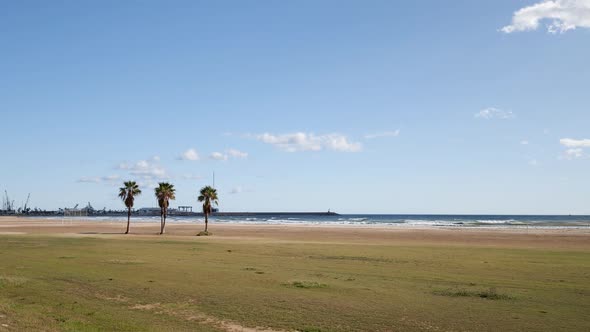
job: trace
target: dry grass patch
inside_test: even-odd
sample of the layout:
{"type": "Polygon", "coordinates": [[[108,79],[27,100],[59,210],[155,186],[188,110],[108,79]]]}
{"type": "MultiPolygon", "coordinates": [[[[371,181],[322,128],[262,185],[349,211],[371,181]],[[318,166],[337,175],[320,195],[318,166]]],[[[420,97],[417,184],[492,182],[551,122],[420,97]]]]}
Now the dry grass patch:
{"type": "Polygon", "coordinates": [[[26,283],[29,279],[24,277],[19,276],[1,275],[0,278],[0,287],[5,286],[21,286],[26,283]]]}

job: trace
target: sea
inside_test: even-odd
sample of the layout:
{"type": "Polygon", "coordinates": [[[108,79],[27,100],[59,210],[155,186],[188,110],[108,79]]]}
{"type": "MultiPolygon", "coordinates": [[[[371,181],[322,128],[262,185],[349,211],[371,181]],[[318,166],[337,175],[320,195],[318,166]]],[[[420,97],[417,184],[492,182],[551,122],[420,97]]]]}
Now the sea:
{"type": "MultiPolygon", "coordinates": [[[[573,216],[565,215],[429,215],[371,214],[318,215],[263,214],[265,215],[250,214],[242,216],[211,216],[208,220],[212,223],[225,223],[263,225],[320,225],[376,227],[475,227],[498,228],[590,228],[590,216],[577,215],[573,216]]],[[[186,224],[203,222],[203,217],[187,216],[169,216],[166,223],[173,223],[186,224]]],[[[98,216],[82,217],[84,219],[99,222],[127,221],[126,216],[98,216]]],[[[160,216],[132,216],[132,222],[155,223],[160,222],[160,216]]],[[[42,217],[46,219],[64,219],[64,217],[57,216],[55,217],[42,217]]],[[[81,217],[66,217],[65,219],[78,219],[81,217]]]]}

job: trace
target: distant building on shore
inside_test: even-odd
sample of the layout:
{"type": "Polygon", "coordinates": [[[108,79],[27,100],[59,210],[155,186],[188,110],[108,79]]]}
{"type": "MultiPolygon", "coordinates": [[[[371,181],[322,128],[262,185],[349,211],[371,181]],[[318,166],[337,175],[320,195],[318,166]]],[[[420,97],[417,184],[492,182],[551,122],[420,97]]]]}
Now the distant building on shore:
{"type": "Polygon", "coordinates": [[[143,207],[145,208],[141,208],[136,211],[137,214],[150,215],[159,214],[160,212],[160,208],[149,208],[143,207]]]}

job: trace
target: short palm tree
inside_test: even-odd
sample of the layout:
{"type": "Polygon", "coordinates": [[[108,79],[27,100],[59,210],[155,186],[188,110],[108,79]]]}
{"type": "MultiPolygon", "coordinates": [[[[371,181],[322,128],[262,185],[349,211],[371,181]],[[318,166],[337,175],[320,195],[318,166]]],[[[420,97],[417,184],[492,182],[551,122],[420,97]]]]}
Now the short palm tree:
{"type": "Polygon", "coordinates": [[[201,189],[198,199],[199,202],[203,202],[203,212],[205,216],[205,232],[207,232],[208,226],[208,217],[210,213],[211,215],[212,209],[212,204],[218,204],[218,198],[216,189],[210,186],[206,186],[201,189]]]}
{"type": "Polygon", "coordinates": [[[128,217],[127,228],[125,234],[129,233],[130,222],[131,210],[133,208],[134,202],[135,197],[140,195],[141,191],[135,181],[124,181],[124,186],[119,188],[119,196],[122,200],[128,209],[128,217]]]}
{"type": "Polygon", "coordinates": [[[166,219],[169,205],[169,201],[175,199],[175,189],[173,185],[167,182],[163,182],[158,184],[160,185],[155,189],[155,195],[158,201],[161,211],[161,229],[160,234],[164,234],[166,219]]]}

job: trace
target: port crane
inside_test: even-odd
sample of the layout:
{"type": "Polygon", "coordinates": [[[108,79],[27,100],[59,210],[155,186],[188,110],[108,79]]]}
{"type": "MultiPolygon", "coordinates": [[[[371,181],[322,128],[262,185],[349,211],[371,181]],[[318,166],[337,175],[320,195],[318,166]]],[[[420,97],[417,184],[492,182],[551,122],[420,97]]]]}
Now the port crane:
{"type": "Polygon", "coordinates": [[[7,190],[5,190],[5,196],[3,199],[3,210],[10,211],[14,210],[14,200],[11,201],[7,192],[7,190]]]}
{"type": "Polygon", "coordinates": [[[30,198],[31,194],[29,193],[27,197],[26,201],[23,206],[21,210],[21,213],[27,214],[29,212],[30,208],[28,208],[28,205],[30,201],[30,198]]]}

